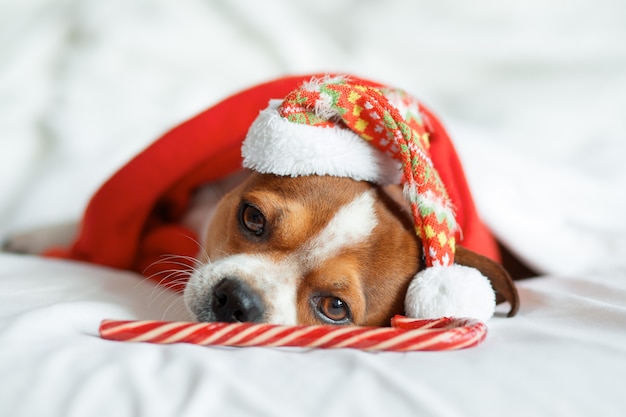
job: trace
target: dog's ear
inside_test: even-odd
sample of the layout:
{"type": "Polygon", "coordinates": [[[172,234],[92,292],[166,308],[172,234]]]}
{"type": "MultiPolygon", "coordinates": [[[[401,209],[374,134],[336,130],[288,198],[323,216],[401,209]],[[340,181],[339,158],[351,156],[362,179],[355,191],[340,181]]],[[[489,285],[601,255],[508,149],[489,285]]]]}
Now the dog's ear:
{"type": "Polygon", "coordinates": [[[475,268],[490,280],[492,286],[496,294],[496,303],[509,302],[511,307],[507,315],[509,317],[515,316],[519,308],[519,296],[515,285],[512,279],[508,273],[502,266],[490,259],[469,250],[457,244],[455,256],[455,263],[466,266],[475,268]]]}

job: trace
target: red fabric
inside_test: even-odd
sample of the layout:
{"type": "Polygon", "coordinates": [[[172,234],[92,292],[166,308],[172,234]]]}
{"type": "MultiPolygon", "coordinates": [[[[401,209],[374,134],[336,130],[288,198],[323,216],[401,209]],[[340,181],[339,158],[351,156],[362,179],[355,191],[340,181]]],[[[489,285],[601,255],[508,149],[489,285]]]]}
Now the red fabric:
{"type": "MultiPolygon", "coordinates": [[[[178,276],[169,276],[168,271],[182,268],[177,264],[163,260],[168,255],[195,256],[198,249],[194,233],[178,224],[187,207],[193,190],[203,184],[229,174],[241,168],[240,148],[249,127],[260,111],[267,106],[269,99],[283,97],[313,75],[282,78],[256,86],[230,97],[171,130],[126,164],[105,183],[92,198],[84,214],[79,234],[70,249],[51,249],[47,255],[99,264],[120,269],[137,271],[169,287],[180,290],[185,284],[177,280],[178,276]]],[[[431,137],[431,156],[457,210],[457,221],[463,233],[462,245],[496,260],[500,257],[493,237],[479,219],[458,158],[447,134],[433,114],[426,110],[427,117],[434,128],[431,137]]],[[[379,84],[365,80],[358,80],[367,85],[378,86],[379,84]]]]}

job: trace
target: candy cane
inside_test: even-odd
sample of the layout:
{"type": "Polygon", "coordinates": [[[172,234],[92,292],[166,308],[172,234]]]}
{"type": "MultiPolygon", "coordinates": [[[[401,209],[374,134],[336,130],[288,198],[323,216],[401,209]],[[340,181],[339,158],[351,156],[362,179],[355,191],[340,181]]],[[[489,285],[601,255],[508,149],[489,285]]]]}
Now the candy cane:
{"type": "Polygon", "coordinates": [[[477,320],[464,318],[447,318],[424,320],[411,319],[401,316],[395,316],[391,321],[391,327],[332,326],[328,325],[296,326],[250,323],[203,323],[181,322],[103,320],[100,327],[100,337],[110,340],[134,342],[145,342],[161,344],[188,343],[203,345],[235,346],[239,347],[248,346],[324,348],[353,348],[371,351],[419,351],[452,350],[477,346],[486,336],[487,328],[485,324],[477,320]]]}

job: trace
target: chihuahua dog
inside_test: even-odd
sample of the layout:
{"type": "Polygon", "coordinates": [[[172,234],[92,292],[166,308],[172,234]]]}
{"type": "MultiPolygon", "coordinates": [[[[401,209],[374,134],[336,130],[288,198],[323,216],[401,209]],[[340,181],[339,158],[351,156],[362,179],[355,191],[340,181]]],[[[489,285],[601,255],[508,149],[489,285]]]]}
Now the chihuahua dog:
{"type": "MultiPolygon", "coordinates": [[[[188,307],[199,321],[245,321],[290,324],[345,324],[380,326],[388,324],[392,316],[403,313],[406,290],[417,271],[423,269],[422,246],[415,233],[408,206],[399,185],[378,186],[368,182],[337,177],[319,176],[288,177],[252,172],[238,185],[231,180],[203,189],[187,219],[194,218],[204,250],[199,256],[199,264],[188,281],[184,295],[188,307]],[[204,217],[204,226],[197,222],[204,217]]],[[[489,278],[495,290],[505,299],[512,300],[514,288],[506,271],[495,262],[457,245],[456,256],[457,263],[475,268],[489,278]]]]}
{"type": "MultiPolygon", "coordinates": [[[[287,177],[253,172],[242,172],[203,187],[196,195],[182,222],[201,235],[202,250],[184,291],[185,303],[198,321],[243,321],[288,324],[343,324],[386,326],[392,316],[403,313],[406,290],[417,271],[424,268],[421,243],[415,234],[408,207],[400,186],[392,185],[383,187],[367,182],[338,177],[320,176],[287,177]]],[[[37,253],[50,246],[68,243],[77,225],[69,224],[13,236],[5,246],[5,250],[24,253],[37,253]]],[[[513,299],[514,287],[506,271],[493,261],[457,245],[455,262],[477,269],[489,278],[501,301],[513,299]]]]}

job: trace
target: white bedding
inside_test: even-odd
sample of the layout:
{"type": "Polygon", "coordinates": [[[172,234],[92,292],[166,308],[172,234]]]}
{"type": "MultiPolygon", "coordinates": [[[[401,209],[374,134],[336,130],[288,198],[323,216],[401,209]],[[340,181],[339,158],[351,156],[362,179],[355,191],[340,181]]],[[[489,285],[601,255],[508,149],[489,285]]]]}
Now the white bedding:
{"type": "Polygon", "coordinates": [[[0,0],[0,238],[20,230],[78,217],[93,190],[120,165],[165,130],[239,89],[285,74],[343,70],[404,87],[426,101],[446,123],[462,157],[482,215],[499,237],[521,258],[541,272],[541,277],[519,283],[522,306],[517,318],[492,318],[486,342],[475,348],[457,352],[409,354],[262,348],[209,348],[187,345],[163,346],[109,342],[96,337],[100,319],[186,319],[181,300],[133,274],[94,266],[0,253],[0,416],[291,416],[297,415],[526,416],[624,416],[626,409],[626,166],[626,6],[621,0],[492,2],[412,1],[197,1],[0,0]]]}

